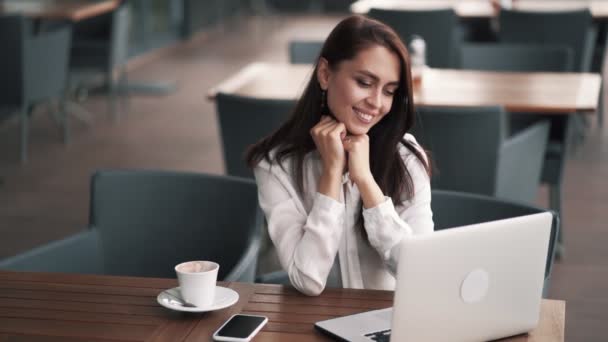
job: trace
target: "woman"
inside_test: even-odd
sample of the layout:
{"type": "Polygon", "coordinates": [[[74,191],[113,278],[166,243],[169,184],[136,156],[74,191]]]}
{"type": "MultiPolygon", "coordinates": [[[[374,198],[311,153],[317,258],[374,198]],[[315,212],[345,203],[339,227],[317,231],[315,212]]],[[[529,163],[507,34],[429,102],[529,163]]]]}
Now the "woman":
{"type": "Polygon", "coordinates": [[[259,202],[267,218],[269,234],[276,248],[282,266],[287,272],[294,287],[308,295],[319,295],[326,286],[393,290],[400,242],[405,236],[433,232],[429,175],[429,168],[423,151],[412,136],[406,133],[414,124],[414,110],[409,59],[406,48],[393,30],[382,23],[360,16],[351,16],[338,24],[326,40],[311,79],[288,121],[275,132],[252,147],[247,154],[248,164],[253,168],[259,190],[259,202]]]}

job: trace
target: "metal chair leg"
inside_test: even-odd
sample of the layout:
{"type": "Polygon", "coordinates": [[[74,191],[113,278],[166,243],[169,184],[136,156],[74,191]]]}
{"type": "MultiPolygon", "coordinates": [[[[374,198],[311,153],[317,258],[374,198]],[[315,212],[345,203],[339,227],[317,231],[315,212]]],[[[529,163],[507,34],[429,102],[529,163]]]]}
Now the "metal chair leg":
{"type": "Polygon", "coordinates": [[[549,185],[549,200],[550,208],[555,211],[559,215],[561,224],[561,228],[558,233],[558,239],[556,249],[556,258],[561,259],[564,257],[565,250],[564,249],[564,228],[563,230],[564,224],[562,220],[563,216],[561,204],[561,194],[562,190],[561,187],[561,183],[556,184],[549,185]]]}
{"type": "Polygon", "coordinates": [[[112,119],[115,123],[119,122],[119,116],[117,102],[117,89],[111,69],[106,75],[106,79],[108,90],[108,109],[110,116],[111,114],[112,119]]]}
{"type": "Polygon", "coordinates": [[[69,126],[70,128],[69,122],[70,124],[69,116],[66,109],[65,102],[62,98],[58,104],[58,110],[60,115],[62,119],[63,132],[63,136],[64,144],[69,144],[70,140],[70,133],[69,126]]]}
{"type": "Polygon", "coordinates": [[[30,112],[29,107],[25,106],[20,110],[21,126],[21,144],[20,159],[22,163],[26,163],[28,159],[28,151],[29,129],[29,120],[30,112]]]}

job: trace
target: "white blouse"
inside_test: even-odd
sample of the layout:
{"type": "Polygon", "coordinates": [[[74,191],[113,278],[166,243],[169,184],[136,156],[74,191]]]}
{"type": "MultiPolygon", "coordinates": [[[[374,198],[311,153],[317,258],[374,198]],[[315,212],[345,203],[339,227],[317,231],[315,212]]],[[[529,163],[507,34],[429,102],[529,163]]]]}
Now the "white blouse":
{"type": "MultiPolygon", "coordinates": [[[[363,209],[358,187],[344,174],[339,202],[316,191],[322,168],[319,152],[313,151],[305,157],[303,167],[304,193],[300,194],[297,190],[295,175],[291,173],[293,158],[288,158],[280,165],[262,160],[254,170],[260,205],[266,216],[270,238],[274,243],[282,267],[287,271],[292,285],[304,294],[317,295],[322,292],[337,254],[342,283],[347,288],[394,290],[396,266],[399,254],[399,242],[407,235],[433,232],[430,181],[423,165],[407,148],[400,146],[400,153],[413,180],[414,194],[412,200],[399,202],[395,207],[390,197],[385,196],[385,201],[374,208],[363,209]],[[357,222],[363,210],[363,222],[369,241],[365,240],[357,222]]],[[[418,146],[414,137],[407,133],[404,138],[418,146]]]]}

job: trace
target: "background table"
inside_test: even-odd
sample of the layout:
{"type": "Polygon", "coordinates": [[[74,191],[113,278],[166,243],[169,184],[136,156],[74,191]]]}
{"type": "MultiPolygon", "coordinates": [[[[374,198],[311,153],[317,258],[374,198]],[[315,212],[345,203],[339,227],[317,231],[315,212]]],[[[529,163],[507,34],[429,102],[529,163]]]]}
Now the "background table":
{"type": "MultiPolygon", "coordinates": [[[[414,92],[415,104],[429,106],[448,106],[463,107],[501,105],[511,112],[566,114],[577,112],[594,113],[597,108],[601,81],[600,74],[584,73],[517,73],[440,69],[428,69],[423,75],[421,85],[415,87],[414,92]]],[[[252,63],[208,92],[208,98],[212,99],[219,92],[262,98],[285,99],[297,98],[304,89],[312,73],[312,67],[307,65],[252,63]]]]}
{"type": "MultiPolygon", "coordinates": [[[[490,18],[496,16],[497,10],[492,4],[492,0],[359,0],[351,5],[351,12],[360,14],[364,14],[368,12],[370,8],[394,9],[399,10],[415,10],[452,7],[458,16],[462,18],[490,18]]],[[[558,10],[568,10],[584,8],[589,8],[594,19],[599,20],[604,20],[608,19],[608,1],[596,0],[586,2],[578,0],[515,0],[511,8],[519,10],[533,10],[538,11],[549,10],[553,11],[558,10]]]]}
{"type": "MultiPolygon", "coordinates": [[[[332,341],[314,329],[313,324],[319,320],[391,306],[393,293],[389,291],[338,289],[328,289],[319,297],[307,297],[290,288],[277,285],[234,283],[219,283],[238,291],[240,298],[234,306],[221,310],[202,314],[182,313],[169,310],[157,304],[156,297],[161,290],[177,286],[177,279],[166,279],[43,273],[25,273],[0,271],[0,341],[91,341],[100,340],[167,341],[211,341],[210,336],[232,314],[243,312],[268,316],[269,322],[253,341],[332,341]]],[[[504,340],[509,341],[564,341],[565,301],[543,300],[539,325],[533,332],[504,340]]]]}
{"type": "Polygon", "coordinates": [[[116,8],[119,4],[119,0],[112,0],[98,1],[94,2],[83,0],[4,0],[0,5],[0,13],[7,14],[21,14],[31,18],[49,20],[66,20],[75,22],[109,12],[116,8]]]}

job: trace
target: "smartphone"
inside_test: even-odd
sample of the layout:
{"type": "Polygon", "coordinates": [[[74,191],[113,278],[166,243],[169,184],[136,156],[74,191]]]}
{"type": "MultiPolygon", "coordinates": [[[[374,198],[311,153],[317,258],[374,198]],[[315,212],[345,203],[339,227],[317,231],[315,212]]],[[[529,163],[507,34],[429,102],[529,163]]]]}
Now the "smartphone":
{"type": "Polygon", "coordinates": [[[214,340],[219,341],[223,341],[246,342],[251,340],[255,335],[267,322],[268,318],[264,316],[239,314],[235,314],[222,325],[213,335],[214,340]]]}

